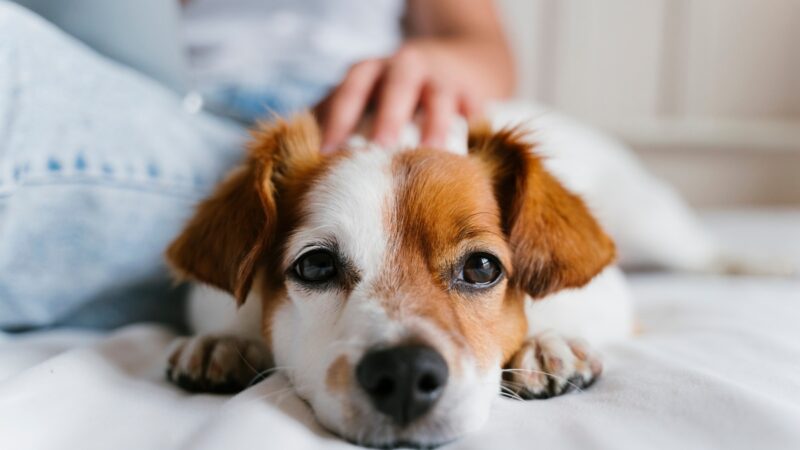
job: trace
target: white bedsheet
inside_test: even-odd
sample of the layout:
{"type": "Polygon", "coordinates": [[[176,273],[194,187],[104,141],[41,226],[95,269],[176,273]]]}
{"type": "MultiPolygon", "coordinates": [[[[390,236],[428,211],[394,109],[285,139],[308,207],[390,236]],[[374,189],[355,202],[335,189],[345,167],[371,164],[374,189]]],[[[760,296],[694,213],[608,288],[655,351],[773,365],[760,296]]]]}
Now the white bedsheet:
{"type": "MultiPolygon", "coordinates": [[[[700,449],[800,449],[800,279],[732,278],[662,274],[640,274],[631,276],[643,332],[635,339],[606,348],[606,373],[590,390],[549,400],[522,402],[497,398],[491,420],[483,430],[445,447],[456,449],[540,448],[545,449],[629,448],[700,449]]],[[[276,375],[234,397],[185,394],[163,380],[163,354],[173,334],[156,326],[136,325],[104,335],[87,332],[60,331],[0,338],[0,449],[162,450],[179,449],[287,449],[352,448],[316,425],[307,407],[288,390],[285,380],[276,375]]],[[[732,213],[707,215],[705,220],[731,243],[745,250],[769,251],[800,264],[800,212],[732,213]]]]}

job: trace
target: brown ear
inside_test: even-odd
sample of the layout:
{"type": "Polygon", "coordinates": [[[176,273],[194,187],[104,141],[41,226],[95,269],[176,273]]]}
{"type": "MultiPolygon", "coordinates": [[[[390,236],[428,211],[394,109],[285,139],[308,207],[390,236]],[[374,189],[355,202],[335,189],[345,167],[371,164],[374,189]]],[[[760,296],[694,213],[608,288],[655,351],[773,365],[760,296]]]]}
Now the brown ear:
{"type": "Polygon", "coordinates": [[[558,290],[583,286],[615,259],[615,246],[592,216],[580,198],[565,189],[543,166],[541,158],[533,153],[533,145],[524,140],[524,133],[518,128],[509,128],[493,133],[488,125],[482,124],[469,129],[469,153],[480,160],[489,171],[493,179],[495,194],[503,214],[503,225],[513,253],[514,272],[511,279],[534,298],[540,298],[558,290]]]}
{"type": "Polygon", "coordinates": [[[307,112],[288,121],[278,120],[270,124],[259,124],[248,147],[247,161],[218,186],[213,194],[201,203],[183,231],[167,249],[166,256],[181,278],[194,280],[209,284],[232,294],[241,305],[249,291],[256,266],[272,243],[277,225],[276,191],[295,171],[319,161],[320,134],[315,119],[307,112]]]}

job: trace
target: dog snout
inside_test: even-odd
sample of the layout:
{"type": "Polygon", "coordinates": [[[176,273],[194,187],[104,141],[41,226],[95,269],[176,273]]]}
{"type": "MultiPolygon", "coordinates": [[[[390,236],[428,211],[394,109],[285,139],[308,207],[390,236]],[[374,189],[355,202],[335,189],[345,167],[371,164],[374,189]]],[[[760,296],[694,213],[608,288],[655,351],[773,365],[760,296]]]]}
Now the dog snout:
{"type": "Polygon", "coordinates": [[[440,397],[447,382],[449,370],[446,362],[440,354],[430,347],[418,345],[407,345],[367,352],[356,367],[356,376],[359,383],[368,395],[374,407],[382,413],[390,417],[398,426],[404,426],[427,413],[440,397]]]}

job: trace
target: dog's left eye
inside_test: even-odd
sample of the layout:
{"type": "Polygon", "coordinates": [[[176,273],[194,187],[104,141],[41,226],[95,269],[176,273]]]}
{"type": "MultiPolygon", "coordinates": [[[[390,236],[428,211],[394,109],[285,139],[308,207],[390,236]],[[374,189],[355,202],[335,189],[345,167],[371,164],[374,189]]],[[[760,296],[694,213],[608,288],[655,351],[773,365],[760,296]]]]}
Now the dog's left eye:
{"type": "Polygon", "coordinates": [[[460,278],[467,283],[480,287],[488,286],[497,281],[502,273],[501,266],[493,256],[485,253],[475,253],[468,256],[464,264],[460,278]]]}
{"type": "Polygon", "coordinates": [[[304,255],[295,263],[294,270],[297,276],[303,281],[317,283],[327,281],[333,278],[337,275],[337,270],[334,256],[329,252],[322,250],[316,250],[308,253],[304,255]]]}

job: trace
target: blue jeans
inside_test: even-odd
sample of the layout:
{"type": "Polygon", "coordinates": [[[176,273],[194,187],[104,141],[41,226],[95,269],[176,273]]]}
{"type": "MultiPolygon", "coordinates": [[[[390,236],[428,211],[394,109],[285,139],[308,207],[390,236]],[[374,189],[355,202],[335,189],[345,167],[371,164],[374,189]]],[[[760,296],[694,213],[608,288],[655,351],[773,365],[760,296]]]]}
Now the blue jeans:
{"type": "Polygon", "coordinates": [[[197,202],[210,192],[217,181],[242,158],[243,128],[207,114],[186,112],[178,96],[134,71],[103,58],[28,11],[0,0],[0,330],[66,325],[109,327],[140,320],[175,322],[180,319],[183,289],[173,287],[161,253],[177,233],[197,202]]]}

